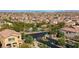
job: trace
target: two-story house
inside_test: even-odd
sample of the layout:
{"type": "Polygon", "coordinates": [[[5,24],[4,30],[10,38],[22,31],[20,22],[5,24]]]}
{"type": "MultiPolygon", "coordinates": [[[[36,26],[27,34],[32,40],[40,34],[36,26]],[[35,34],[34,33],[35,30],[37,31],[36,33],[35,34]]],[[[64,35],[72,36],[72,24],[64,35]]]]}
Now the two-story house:
{"type": "Polygon", "coordinates": [[[2,44],[1,47],[4,48],[18,48],[20,44],[22,44],[21,34],[20,33],[13,30],[7,29],[6,29],[0,32],[0,43],[2,44]]]}

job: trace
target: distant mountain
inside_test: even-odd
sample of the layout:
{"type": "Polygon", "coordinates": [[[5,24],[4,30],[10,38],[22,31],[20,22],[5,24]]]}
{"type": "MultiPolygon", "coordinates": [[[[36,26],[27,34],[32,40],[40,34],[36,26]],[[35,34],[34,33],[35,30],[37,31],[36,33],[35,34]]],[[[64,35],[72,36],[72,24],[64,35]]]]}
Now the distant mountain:
{"type": "Polygon", "coordinates": [[[0,12],[60,12],[64,10],[62,10],[0,10],[0,12]]]}
{"type": "Polygon", "coordinates": [[[64,12],[79,12],[79,10],[64,10],[64,12]]]}
{"type": "Polygon", "coordinates": [[[79,10],[0,10],[0,12],[79,12],[79,10]]]}

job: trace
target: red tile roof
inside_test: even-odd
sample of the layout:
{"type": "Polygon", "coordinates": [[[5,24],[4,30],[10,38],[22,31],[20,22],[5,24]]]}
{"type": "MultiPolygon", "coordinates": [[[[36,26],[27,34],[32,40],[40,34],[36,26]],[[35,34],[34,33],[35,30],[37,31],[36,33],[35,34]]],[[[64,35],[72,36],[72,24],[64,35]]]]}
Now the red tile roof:
{"type": "Polygon", "coordinates": [[[72,27],[66,27],[62,28],[62,30],[70,32],[79,32],[79,26],[74,26],[72,27]]]}
{"type": "Polygon", "coordinates": [[[20,33],[13,30],[7,29],[4,30],[0,32],[0,36],[4,37],[5,38],[11,36],[16,36],[20,35],[20,33]]]}

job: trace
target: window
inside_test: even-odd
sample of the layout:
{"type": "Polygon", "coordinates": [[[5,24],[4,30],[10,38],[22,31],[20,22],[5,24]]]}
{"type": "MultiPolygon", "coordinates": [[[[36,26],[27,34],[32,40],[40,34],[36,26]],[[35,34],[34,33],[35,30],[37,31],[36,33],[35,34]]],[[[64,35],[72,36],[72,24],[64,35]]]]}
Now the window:
{"type": "Polygon", "coordinates": [[[16,42],[12,44],[18,44],[16,42]]]}
{"type": "Polygon", "coordinates": [[[7,44],[5,45],[9,48],[11,48],[11,44],[7,44]]]}
{"type": "Polygon", "coordinates": [[[20,36],[17,37],[20,38],[20,36]]]}
{"type": "Polygon", "coordinates": [[[13,45],[13,47],[16,47],[16,45],[13,45]]]}
{"type": "Polygon", "coordinates": [[[16,41],[14,44],[13,42],[13,47],[16,47],[17,45],[16,41]]]}
{"type": "Polygon", "coordinates": [[[15,38],[9,38],[8,41],[15,41],[15,38]]]}
{"type": "Polygon", "coordinates": [[[19,43],[20,46],[22,43],[19,43]]]}

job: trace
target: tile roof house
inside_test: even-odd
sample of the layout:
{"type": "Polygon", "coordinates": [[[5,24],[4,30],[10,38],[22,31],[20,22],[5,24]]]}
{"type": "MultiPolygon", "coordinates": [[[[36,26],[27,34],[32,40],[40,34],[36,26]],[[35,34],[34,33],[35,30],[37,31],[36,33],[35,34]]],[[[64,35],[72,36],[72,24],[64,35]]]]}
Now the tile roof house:
{"type": "Polygon", "coordinates": [[[76,36],[79,36],[79,26],[75,26],[71,27],[65,27],[60,30],[61,31],[65,34],[66,37],[72,38],[76,36]]]}
{"type": "Polygon", "coordinates": [[[71,20],[67,20],[69,21],[65,21],[65,25],[68,26],[72,26],[76,25],[76,22],[71,20]]]}
{"type": "Polygon", "coordinates": [[[0,43],[2,44],[2,48],[18,48],[20,44],[22,44],[21,34],[20,33],[13,30],[7,29],[6,29],[0,32],[0,43]]]}

